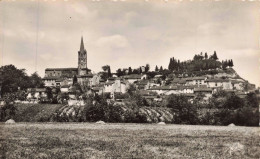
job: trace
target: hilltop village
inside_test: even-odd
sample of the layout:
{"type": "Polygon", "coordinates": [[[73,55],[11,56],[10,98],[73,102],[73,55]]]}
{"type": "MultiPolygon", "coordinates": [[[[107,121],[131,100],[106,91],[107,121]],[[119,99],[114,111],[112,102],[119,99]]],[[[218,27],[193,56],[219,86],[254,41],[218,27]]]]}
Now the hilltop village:
{"type": "MultiPolygon", "coordinates": [[[[201,53],[194,56],[193,60],[190,60],[181,62],[171,57],[168,69],[159,68],[156,66],[155,71],[150,71],[150,66],[147,64],[136,69],[128,68],[118,69],[116,73],[111,73],[110,66],[106,65],[102,67],[103,72],[92,74],[90,69],[87,66],[87,52],[84,46],[83,38],[81,38],[80,48],[78,52],[78,68],[46,68],[43,80],[45,87],[56,89],[58,88],[63,95],[74,104],[79,101],[80,94],[95,94],[108,96],[111,100],[122,101],[125,93],[126,93],[131,89],[139,91],[142,97],[151,102],[155,101],[160,102],[167,96],[171,94],[181,94],[192,100],[199,96],[206,101],[217,91],[224,90],[228,92],[232,92],[241,97],[245,97],[248,92],[256,90],[254,85],[243,79],[234,71],[232,59],[220,62],[215,51],[211,56],[201,53]]],[[[28,90],[29,93],[28,98],[38,98],[46,93],[46,88],[33,88],[28,90]]]]}
{"type": "Polygon", "coordinates": [[[66,122],[70,121],[85,122],[95,122],[101,120],[107,122],[112,122],[153,123],[162,122],[180,124],[195,124],[226,125],[233,123],[237,125],[245,125],[249,126],[258,125],[259,112],[258,109],[260,99],[259,92],[259,88],[240,77],[233,68],[234,64],[232,59],[219,61],[216,50],[211,54],[204,52],[195,55],[191,60],[181,61],[173,57],[169,59],[168,69],[161,66],[156,66],[154,70],[150,68],[149,64],[135,68],[118,68],[115,72],[111,72],[110,65],[105,65],[101,67],[103,71],[95,74],[88,68],[87,51],[85,48],[83,38],[81,38],[80,48],[77,54],[78,58],[78,66],[74,68],[45,68],[45,77],[41,78],[36,72],[29,76],[26,74],[24,69],[18,69],[13,65],[8,65],[0,67],[0,121],[5,121],[11,118],[20,121],[47,121],[66,122]]]}

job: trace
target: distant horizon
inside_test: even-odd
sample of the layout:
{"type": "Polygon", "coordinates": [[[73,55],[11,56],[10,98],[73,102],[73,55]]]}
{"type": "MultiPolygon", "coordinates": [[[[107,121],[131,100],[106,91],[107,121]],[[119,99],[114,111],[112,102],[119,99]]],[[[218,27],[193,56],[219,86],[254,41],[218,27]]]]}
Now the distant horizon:
{"type": "Polygon", "coordinates": [[[171,56],[182,61],[192,59],[194,55],[207,52],[210,57],[215,50],[220,61],[228,59],[233,59],[234,65],[233,69],[244,79],[260,87],[260,55],[259,50],[260,20],[260,3],[256,2],[248,3],[230,0],[222,2],[160,2],[148,1],[150,2],[134,1],[116,2],[106,1],[96,2],[75,0],[77,1],[57,1],[52,3],[43,1],[22,1],[16,2],[0,1],[0,30],[4,30],[0,34],[0,62],[1,66],[12,64],[20,69],[26,69],[28,76],[36,71],[42,78],[46,68],[77,68],[77,55],[80,48],[80,39],[83,35],[85,48],[88,55],[88,68],[97,73],[102,70],[101,66],[110,65],[112,72],[116,72],[117,68],[126,68],[131,67],[132,69],[149,64],[150,70],[154,70],[156,65],[167,69],[171,56]]]}

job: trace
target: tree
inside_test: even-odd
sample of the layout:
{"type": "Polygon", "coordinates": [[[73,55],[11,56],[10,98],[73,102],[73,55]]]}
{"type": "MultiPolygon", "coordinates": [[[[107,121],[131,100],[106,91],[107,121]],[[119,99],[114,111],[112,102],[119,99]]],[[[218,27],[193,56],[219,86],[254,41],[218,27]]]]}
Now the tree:
{"type": "Polygon", "coordinates": [[[25,73],[25,69],[18,69],[13,65],[5,65],[7,66],[3,66],[0,68],[1,76],[1,80],[2,86],[1,91],[1,95],[2,97],[5,93],[9,93],[16,92],[18,89],[23,90],[24,90],[32,86],[32,84],[29,76],[25,73]]]}
{"type": "Polygon", "coordinates": [[[206,51],[204,58],[205,56],[205,59],[208,59],[208,56],[206,51]]]}
{"type": "Polygon", "coordinates": [[[102,67],[103,71],[106,72],[109,70],[110,66],[109,65],[105,65],[103,66],[102,67]]]}
{"type": "Polygon", "coordinates": [[[30,87],[35,88],[43,88],[44,86],[44,84],[41,78],[37,73],[36,71],[35,73],[34,73],[30,76],[30,80],[32,84],[32,86],[30,87]]]}
{"type": "Polygon", "coordinates": [[[213,54],[211,57],[213,60],[218,60],[217,54],[215,50],[213,54]]]}
{"type": "Polygon", "coordinates": [[[102,79],[107,80],[107,78],[111,77],[112,75],[111,76],[110,66],[108,65],[104,65],[106,66],[102,66],[103,72],[100,72],[101,76],[102,79]]]}
{"type": "Polygon", "coordinates": [[[226,70],[224,69],[226,69],[228,65],[228,61],[226,60],[222,62],[222,69],[226,70]]]}
{"type": "Polygon", "coordinates": [[[138,69],[134,69],[133,72],[133,74],[139,74],[139,70],[138,69]]]}
{"type": "Polygon", "coordinates": [[[108,71],[108,77],[112,77],[111,70],[110,71],[110,67],[109,65],[108,69],[107,73],[108,71]]]}
{"type": "Polygon", "coordinates": [[[119,69],[115,72],[117,72],[117,76],[119,77],[123,75],[123,73],[121,69],[119,69]]]}
{"type": "Polygon", "coordinates": [[[159,72],[162,72],[163,71],[163,67],[161,65],[159,72]]]}
{"type": "Polygon", "coordinates": [[[74,75],[73,80],[73,84],[74,86],[77,82],[77,78],[76,75],[74,75]]]}
{"type": "Polygon", "coordinates": [[[174,57],[169,59],[171,60],[170,61],[168,67],[169,70],[173,70],[173,63],[174,57]]]}
{"type": "Polygon", "coordinates": [[[197,110],[195,106],[196,105],[194,105],[188,101],[188,98],[182,95],[176,95],[172,94],[167,97],[166,104],[167,107],[172,108],[172,109],[175,114],[174,119],[174,123],[192,124],[196,124],[197,120],[197,110]]]}
{"type": "Polygon", "coordinates": [[[156,64],[155,71],[158,72],[159,71],[158,66],[156,64]]]}
{"type": "Polygon", "coordinates": [[[146,64],[145,68],[145,72],[148,72],[150,68],[150,65],[148,64],[146,64]]]}
{"type": "Polygon", "coordinates": [[[234,66],[233,61],[231,58],[230,63],[230,67],[233,67],[234,66]]]}
{"type": "Polygon", "coordinates": [[[142,72],[142,68],[140,66],[139,70],[139,74],[143,73],[142,72]]]}
{"type": "Polygon", "coordinates": [[[128,72],[128,74],[132,74],[132,69],[133,68],[129,67],[128,72]]]}

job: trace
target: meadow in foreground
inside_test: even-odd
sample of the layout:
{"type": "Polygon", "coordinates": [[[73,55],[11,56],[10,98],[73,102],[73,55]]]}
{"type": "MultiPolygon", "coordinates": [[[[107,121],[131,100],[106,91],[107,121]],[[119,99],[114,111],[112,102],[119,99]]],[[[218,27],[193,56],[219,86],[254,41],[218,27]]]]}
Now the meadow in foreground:
{"type": "Polygon", "coordinates": [[[0,158],[51,158],[55,159],[60,158],[146,158],[260,158],[260,129],[256,127],[231,127],[209,126],[173,125],[139,124],[109,124],[101,125],[93,123],[17,123],[8,125],[4,124],[0,124],[0,158]]]}

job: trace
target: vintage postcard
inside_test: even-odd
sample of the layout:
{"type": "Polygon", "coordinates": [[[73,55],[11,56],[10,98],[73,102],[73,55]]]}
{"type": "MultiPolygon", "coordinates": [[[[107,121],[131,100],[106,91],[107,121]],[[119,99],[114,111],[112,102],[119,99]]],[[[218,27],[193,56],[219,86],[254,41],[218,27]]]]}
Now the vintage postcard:
{"type": "Polygon", "coordinates": [[[0,158],[7,159],[32,158],[68,159],[83,158],[223,158],[260,158],[259,104],[260,100],[260,0],[254,0],[0,0],[0,158]]]}

